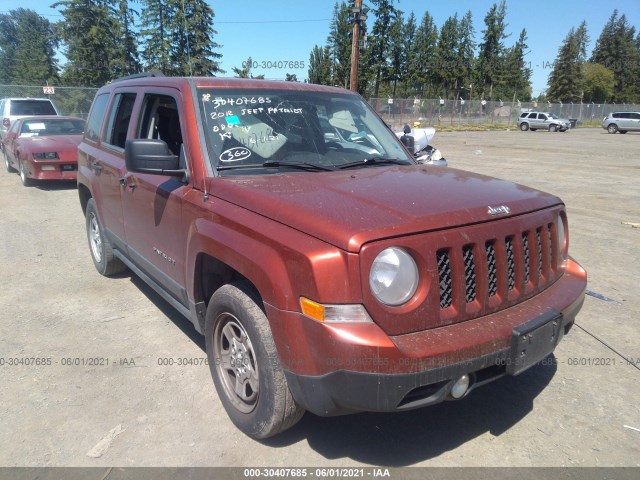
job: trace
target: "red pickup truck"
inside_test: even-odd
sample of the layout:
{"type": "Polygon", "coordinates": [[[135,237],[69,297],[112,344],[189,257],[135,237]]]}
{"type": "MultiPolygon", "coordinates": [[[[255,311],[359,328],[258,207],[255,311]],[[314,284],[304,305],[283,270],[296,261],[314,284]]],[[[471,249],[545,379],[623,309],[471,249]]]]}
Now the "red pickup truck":
{"type": "Polygon", "coordinates": [[[502,376],[518,374],[548,356],[571,327],[584,299],[586,272],[569,256],[566,208],[557,197],[516,184],[445,167],[420,165],[361,97],[343,89],[300,83],[234,79],[146,76],[116,81],[98,90],[79,149],[78,185],[92,259],[101,275],[117,274],[128,268],[142,278],[204,334],[210,369],[218,393],[232,421],[245,433],[258,439],[274,435],[295,424],[307,410],[323,417],[361,411],[403,411],[463,397],[477,387],[502,376]]]}

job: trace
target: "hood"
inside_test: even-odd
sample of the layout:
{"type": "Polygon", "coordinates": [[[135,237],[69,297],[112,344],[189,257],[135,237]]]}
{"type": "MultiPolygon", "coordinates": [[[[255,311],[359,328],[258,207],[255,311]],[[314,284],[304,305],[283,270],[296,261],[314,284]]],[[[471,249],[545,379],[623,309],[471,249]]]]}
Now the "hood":
{"type": "Polygon", "coordinates": [[[54,151],[58,152],[65,151],[75,151],[82,139],[81,135],[62,135],[58,136],[37,136],[22,138],[18,139],[23,147],[31,152],[45,152],[54,151]]]}
{"type": "Polygon", "coordinates": [[[213,178],[208,179],[210,194],[313,236],[347,251],[358,252],[363,244],[375,240],[488,221],[538,210],[562,203],[557,197],[513,183],[446,167],[424,166],[417,165],[404,167],[368,167],[347,171],[213,178]]]}

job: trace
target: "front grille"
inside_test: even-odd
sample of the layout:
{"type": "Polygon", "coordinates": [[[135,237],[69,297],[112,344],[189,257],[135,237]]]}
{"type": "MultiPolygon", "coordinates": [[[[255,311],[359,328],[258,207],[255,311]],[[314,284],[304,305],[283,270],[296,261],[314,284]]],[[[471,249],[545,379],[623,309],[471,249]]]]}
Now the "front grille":
{"type": "Polygon", "coordinates": [[[461,313],[466,306],[457,303],[464,301],[467,305],[477,302],[485,306],[490,299],[494,299],[491,306],[497,308],[502,304],[515,301],[522,296],[545,288],[553,279],[554,266],[553,249],[555,236],[553,224],[547,224],[498,238],[491,238],[473,243],[467,243],[457,247],[438,248],[436,255],[440,293],[440,309],[446,309],[455,306],[461,313]]]}

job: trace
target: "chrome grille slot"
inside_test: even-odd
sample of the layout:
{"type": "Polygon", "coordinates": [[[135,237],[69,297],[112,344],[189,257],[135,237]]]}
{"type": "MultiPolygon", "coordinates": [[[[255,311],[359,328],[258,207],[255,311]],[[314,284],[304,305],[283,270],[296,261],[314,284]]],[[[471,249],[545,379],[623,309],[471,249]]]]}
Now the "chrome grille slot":
{"type": "Polygon", "coordinates": [[[497,271],[497,264],[495,248],[495,241],[492,240],[485,243],[486,248],[487,262],[488,286],[488,293],[489,297],[496,295],[497,291],[498,280],[497,271]]]}
{"type": "Polygon", "coordinates": [[[512,291],[515,287],[515,257],[513,247],[513,237],[507,237],[505,241],[506,245],[507,260],[508,280],[508,289],[512,291]]]}
{"type": "Polygon", "coordinates": [[[449,251],[446,249],[442,249],[436,253],[438,269],[440,294],[440,308],[443,309],[451,306],[453,297],[451,264],[450,260],[449,251]]]}
{"type": "Polygon", "coordinates": [[[524,280],[526,284],[530,281],[531,265],[531,261],[529,247],[529,240],[528,238],[529,232],[523,232],[522,237],[522,242],[524,265],[524,280]]]}
{"type": "Polygon", "coordinates": [[[542,278],[543,274],[543,269],[542,246],[542,234],[541,236],[542,227],[536,230],[537,257],[537,270],[538,278],[542,278]]]}
{"type": "Polygon", "coordinates": [[[472,245],[463,246],[463,256],[465,276],[465,299],[466,303],[472,303],[476,298],[477,289],[476,280],[476,271],[474,254],[472,245]]]}

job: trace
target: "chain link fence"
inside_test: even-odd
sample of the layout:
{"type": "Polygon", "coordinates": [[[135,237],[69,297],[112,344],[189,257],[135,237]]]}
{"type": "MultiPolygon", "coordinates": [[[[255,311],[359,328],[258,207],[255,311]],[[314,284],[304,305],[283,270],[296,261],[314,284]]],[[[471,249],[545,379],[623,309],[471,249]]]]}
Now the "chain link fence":
{"type": "Polygon", "coordinates": [[[640,105],[634,104],[621,104],[571,103],[567,104],[543,102],[511,102],[476,100],[416,99],[401,99],[373,98],[368,101],[387,123],[394,128],[400,128],[405,124],[411,125],[415,122],[420,122],[422,126],[486,125],[491,124],[516,126],[521,113],[528,111],[538,111],[555,113],[558,117],[571,120],[577,126],[601,126],[602,119],[611,112],[620,111],[633,111],[640,112],[640,105]]]}
{"type": "Polygon", "coordinates": [[[11,85],[0,85],[0,99],[5,97],[22,98],[26,97],[35,98],[49,98],[57,108],[60,114],[74,116],[86,119],[97,89],[93,88],[69,87],[54,87],[11,85]]]}

